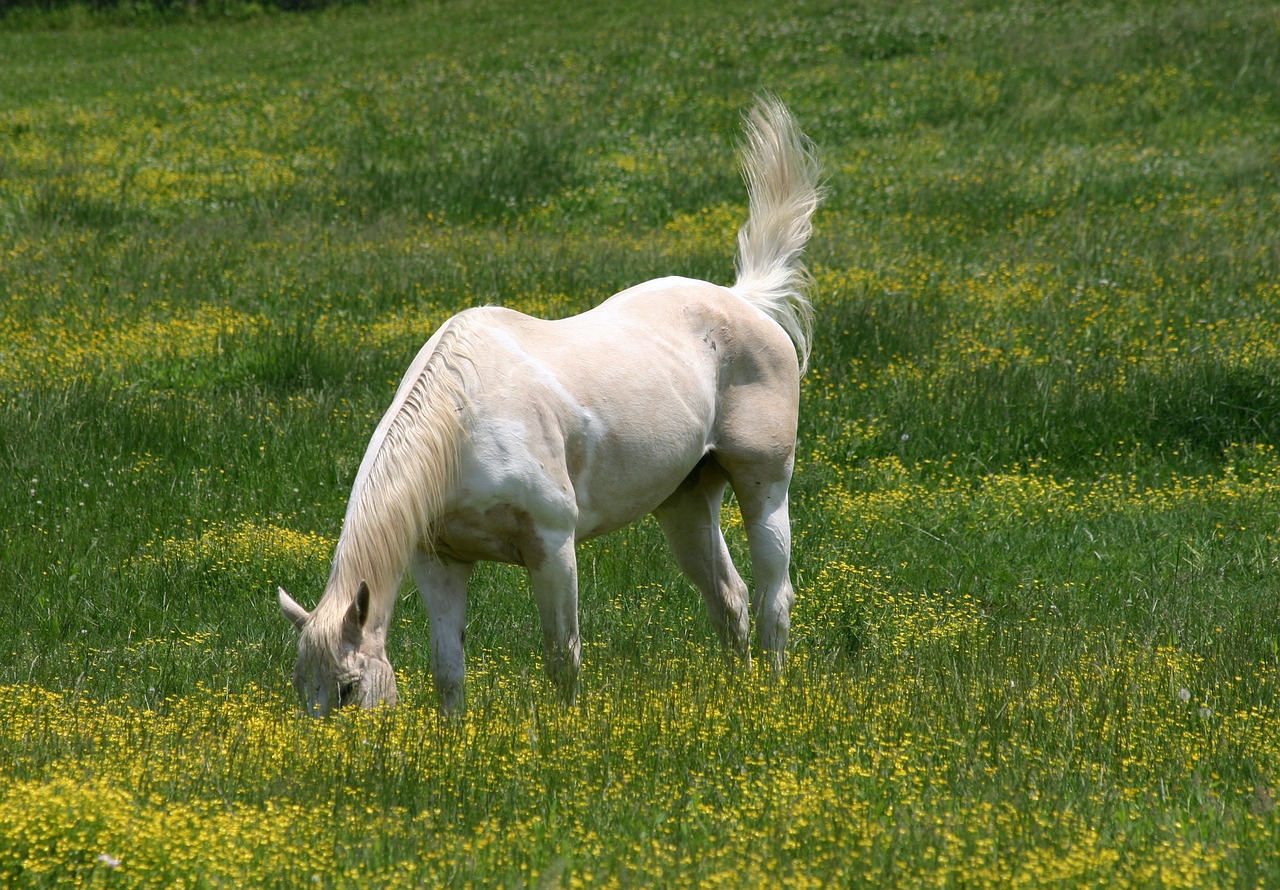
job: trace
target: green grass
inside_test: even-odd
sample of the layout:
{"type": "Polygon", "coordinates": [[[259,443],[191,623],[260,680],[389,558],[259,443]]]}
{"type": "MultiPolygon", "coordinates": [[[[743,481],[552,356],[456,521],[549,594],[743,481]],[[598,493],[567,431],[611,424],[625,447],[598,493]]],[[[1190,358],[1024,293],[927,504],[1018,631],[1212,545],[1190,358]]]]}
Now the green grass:
{"type": "MultiPolygon", "coordinates": [[[[0,883],[21,885],[500,886],[1267,886],[1280,884],[1280,598],[1280,182],[1280,7],[1259,3],[764,3],[532,4],[473,2],[335,8],[308,14],[98,15],[79,8],[0,22],[0,582],[0,883]],[[431,703],[425,615],[407,584],[389,648],[405,700],[398,710],[306,721],[288,687],[295,638],[273,603],[277,583],[309,605],[318,597],[358,459],[405,366],[436,325],[463,307],[494,302],[550,317],[579,312],[631,283],[671,273],[728,281],[746,196],[734,170],[740,113],[759,90],[779,93],[823,151],[831,190],[809,255],[817,283],[818,335],[804,391],[794,504],[796,607],[792,663],[783,679],[725,671],[698,596],[677,574],[651,521],[582,547],[584,671],[580,705],[562,711],[542,678],[536,612],[521,572],[498,566],[478,571],[470,603],[468,715],[445,722],[431,703]]],[[[745,558],[744,537],[728,509],[730,546],[745,558]]]]}

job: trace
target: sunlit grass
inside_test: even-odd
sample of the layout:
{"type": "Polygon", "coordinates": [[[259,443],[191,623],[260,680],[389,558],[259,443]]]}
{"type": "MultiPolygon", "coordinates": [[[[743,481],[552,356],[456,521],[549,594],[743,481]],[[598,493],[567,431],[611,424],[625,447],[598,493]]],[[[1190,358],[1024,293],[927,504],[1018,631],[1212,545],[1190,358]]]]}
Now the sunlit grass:
{"type": "MultiPolygon", "coordinates": [[[[87,13],[11,19],[0,43],[0,459],[0,774],[0,883],[22,886],[1256,886],[1276,883],[1280,773],[1280,512],[1280,183],[1279,18],[1264,4],[760,4],[534,5],[485,0],[459,6],[405,3],[311,14],[103,20],[87,13]],[[652,521],[583,546],[580,556],[585,665],[580,705],[564,711],[543,683],[536,612],[522,572],[483,566],[469,603],[468,715],[444,721],[431,700],[426,619],[406,584],[390,640],[403,706],[319,722],[302,718],[288,684],[294,638],[273,603],[276,584],[310,605],[319,594],[358,459],[406,364],[440,322],[463,307],[493,302],[551,318],[582,311],[629,284],[668,273],[728,281],[745,197],[733,165],[739,112],[764,88],[781,94],[822,149],[831,191],[810,252],[819,317],[812,369],[804,382],[794,509],[796,606],[792,661],[781,679],[723,664],[697,594],[677,574],[652,521]]],[[[730,546],[749,577],[744,536],[732,502],[723,511],[730,546]]]]}
{"type": "MultiPolygon", "coordinates": [[[[16,762],[15,780],[4,794],[2,870],[9,880],[59,874],[85,881],[107,872],[124,884],[289,881],[491,885],[534,881],[550,873],[569,886],[621,886],[637,882],[679,886],[755,885],[782,880],[802,886],[844,881],[1031,883],[1198,886],[1239,878],[1239,852],[1196,837],[1220,831],[1228,809],[1245,822],[1244,841],[1264,845],[1272,831],[1269,790],[1235,759],[1242,751],[1274,770],[1275,713],[1241,701],[1241,680],[1206,688],[1198,661],[1170,649],[1109,654],[1085,640],[1074,663],[1032,682],[1016,663],[954,676],[933,691],[933,717],[918,713],[904,692],[941,678],[918,675],[908,659],[878,676],[841,677],[829,664],[799,658],[781,684],[755,674],[725,675],[713,652],[672,655],[641,684],[619,664],[597,670],[593,693],[578,710],[565,711],[500,654],[478,653],[473,713],[463,723],[444,720],[416,693],[398,711],[348,715],[322,724],[299,718],[291,702],[263,689],[229,697],[205,691],[162,701],[149,710],[70,699],[33,687],[6,688],[2,738],[10,751],[20,740],[40,753],[16,762]],[[977,783],[983,794],[956,793],[977,783]]],[[[401,679],[410,691],[430,685],[416,672],[401,679]]],[[[920,641],[946,650],[964,641],[960,639],[920,641]]],[[[1262,671],[1254,681],[1271,688],[1275,671],[1262,671]]]]}

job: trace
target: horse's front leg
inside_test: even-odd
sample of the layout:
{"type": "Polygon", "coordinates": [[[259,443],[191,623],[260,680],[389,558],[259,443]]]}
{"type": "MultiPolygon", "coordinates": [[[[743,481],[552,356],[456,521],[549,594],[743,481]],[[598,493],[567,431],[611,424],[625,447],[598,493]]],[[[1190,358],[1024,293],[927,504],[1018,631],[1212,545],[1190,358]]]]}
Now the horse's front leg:
{"type": "Polygon", "coordinates": [[[546,672],[564,702],[572,704],[576,697],[581,658],[581,645],[578,620],[578,582],[574,533],[539,529],[536,535],[536,545],[527,548],[523,555],[539,611],[544,640],[546,672]]]}
{"type": "Polygon", "coordinates": [[[444,713],[459,713],[464,707],[465,658],[464,654],[467,584],[474,568],[472,563],[450,562],[419,551],[414,554],[411,568],[429,616],[431,643],[430,663],[440,707],[444,713]]]}

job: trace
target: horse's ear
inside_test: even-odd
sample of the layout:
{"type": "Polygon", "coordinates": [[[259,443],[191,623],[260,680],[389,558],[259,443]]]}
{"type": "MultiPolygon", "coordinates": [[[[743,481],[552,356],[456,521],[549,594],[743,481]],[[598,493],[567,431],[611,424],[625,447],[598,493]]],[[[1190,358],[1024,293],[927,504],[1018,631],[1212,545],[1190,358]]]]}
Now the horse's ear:
{"type": "Polygon", "coordinates": [[[283,588],[278,587],[278,597],[280,608],[284,616],[300,631],[309,617],[309,613],[295,601],[291,597],[283,588]]]}
{"type": "Polygon", "coordinates": [[[359,644],[363,637],[364,626],[367,621],[369,612],[370,591],[366,582],[361,581],[355,596],[344,617],[342,635],[344,641],[354,646],[359,644]]]}

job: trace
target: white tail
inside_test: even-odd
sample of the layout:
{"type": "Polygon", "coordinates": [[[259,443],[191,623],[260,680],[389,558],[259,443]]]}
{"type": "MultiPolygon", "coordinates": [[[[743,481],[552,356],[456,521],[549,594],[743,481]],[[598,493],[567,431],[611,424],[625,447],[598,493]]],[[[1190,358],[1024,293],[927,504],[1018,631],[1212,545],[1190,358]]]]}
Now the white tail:
{"type": "Polygon", "coordinates": [[[811,217],[822,200],[821,165],[812,143],[802,134],[787,108],[776,98],[767,96],[759,99],[746,118],[746,140],[741,161],[749,199],[749,217],[738,233],[737,279],[733,291],[777,321],[787,332],[796,346],[802,375],[807,366],[811,343],[813,311],[807,292],[811,280],[800,258],[812,232],[811,217]]]}

